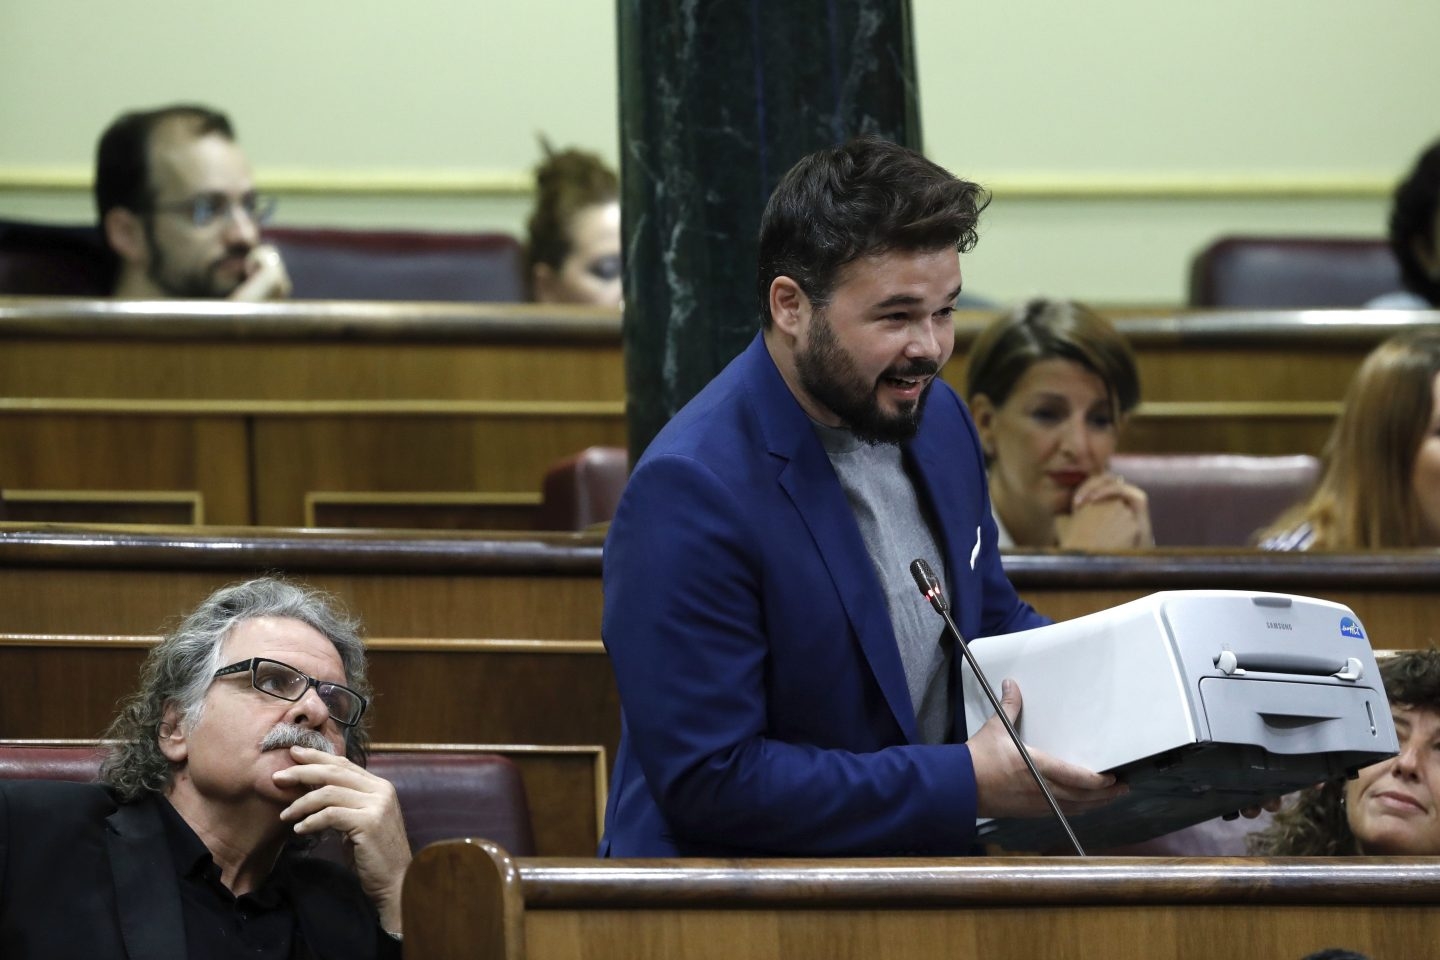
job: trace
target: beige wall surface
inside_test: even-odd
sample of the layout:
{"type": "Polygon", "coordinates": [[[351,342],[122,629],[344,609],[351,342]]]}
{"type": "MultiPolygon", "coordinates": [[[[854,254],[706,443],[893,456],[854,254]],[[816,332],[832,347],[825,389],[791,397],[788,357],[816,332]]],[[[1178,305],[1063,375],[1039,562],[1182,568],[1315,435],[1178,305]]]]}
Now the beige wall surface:
{"type": "MultiPolygon", "coordinates": [[[[1173,303],[1183,299],[1187,260],[1204,242],[1224,232],[1382,233],[1390,187],[1421,147],[1440,133],[1434,107],[1434,51],[1440,41],[1440,4],[1430,0],[1182,0],[1165,4],[1149,0],[1015,0],[986,4],[912,0],[925,140],[931,157],[995,191],[979,246],[966,260],[967,288],[1002,302],[1040,292],[1112,303],[1173,303]]],[[[77,222],[89,219],[88,170],[97,132],[121,110],[188,98],[229,110],[263,184],[282,194],[280,223],[521,230],[539,133],[617,158],[615,6],[606,0],[252,0],[241,7],[177,0],[0,0],[0,216],[77,222]]]]}

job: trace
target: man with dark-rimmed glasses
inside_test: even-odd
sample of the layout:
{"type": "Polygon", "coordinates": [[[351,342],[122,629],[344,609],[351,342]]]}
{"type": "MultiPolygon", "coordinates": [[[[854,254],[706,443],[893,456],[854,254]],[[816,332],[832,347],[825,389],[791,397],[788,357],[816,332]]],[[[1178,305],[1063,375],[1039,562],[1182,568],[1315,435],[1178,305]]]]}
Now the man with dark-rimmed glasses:
{"type": "Polygon", "coordinates": [[[207,599],[148,654],[138,691],[126,702],[107,735],[116,745],[102,766],[102,785],[0,780],[0,956],[399,957],[401,881],[411,855],[393,786],[363,768],[368,742],[364,724],[369,691],[358,627],[320,593],[284,581],[266,578],[222,588],[207,599]],[[300,841],[329,828],[342,834],[355,870],[304,855],[300,841]]]}
{"type": "Polygon", "coordinates": [[[261,243],[260,228],[273,212],[275,200],[257,192],[246,156],[236,142],[233,128],[226,115],[200,105],[184,104],[122,114],[103,133],[96,155],[95,192],[101,232],[118,261],[114,295],[131,299],[220,298],[255,301],[288,297],[292,285],[276,247],[261,243]]]}

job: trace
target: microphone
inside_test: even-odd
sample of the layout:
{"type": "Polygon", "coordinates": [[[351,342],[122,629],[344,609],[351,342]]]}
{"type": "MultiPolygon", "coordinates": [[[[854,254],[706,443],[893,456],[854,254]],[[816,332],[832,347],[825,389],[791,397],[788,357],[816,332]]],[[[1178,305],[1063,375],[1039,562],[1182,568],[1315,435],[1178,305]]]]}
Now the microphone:
{"type": "Polygon", "coordinates": [[[1085,857],[1085,852],[1018,734],[952,618],[940,582],[924,558],[916,558],[910,566],[910,571],[921,592],[944,621],[947,628],[976,677],[1008,734],[1043,794],[1053,814],[1064,830],[1078,856],[1085,857]]]}

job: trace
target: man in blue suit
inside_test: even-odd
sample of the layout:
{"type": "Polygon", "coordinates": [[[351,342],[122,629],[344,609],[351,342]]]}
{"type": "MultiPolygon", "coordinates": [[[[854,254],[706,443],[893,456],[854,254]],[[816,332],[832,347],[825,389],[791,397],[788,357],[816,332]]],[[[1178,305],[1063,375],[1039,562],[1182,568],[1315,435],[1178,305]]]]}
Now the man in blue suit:
{"type": "MultiPolygon", "coordinates": [[[[962,286],[958,253],[971,247],[985,193],[909,150],[864,138],[802,159],[779,184],[762,218],[758,286],[764,328],[751,345],[665,427],[635,467],[606,541],[603,635],[621,692],[624,724],[600,854],[622,857],[957,854],[971,851],[977,816],[1041,815],[1045,802],[996,719],[968,736],[958,698],[958,659],[908,572],[910,560],[923,556],[946,582],[960,629],[968,637],[1017,631],[1048,622],[1017,597],[1001,569],[976,431],[957,394],[936,376],[953,351],[953,306],[962,286]]],[[[1103,804],[1125,789],[1107,777],[1038,754],[1036,760],[1057,798],[1076,811],[1103,804]]],[[[1003,698],[1008,714],[1019,715],[1020,691],[1007,681],[1003,698]]]]}

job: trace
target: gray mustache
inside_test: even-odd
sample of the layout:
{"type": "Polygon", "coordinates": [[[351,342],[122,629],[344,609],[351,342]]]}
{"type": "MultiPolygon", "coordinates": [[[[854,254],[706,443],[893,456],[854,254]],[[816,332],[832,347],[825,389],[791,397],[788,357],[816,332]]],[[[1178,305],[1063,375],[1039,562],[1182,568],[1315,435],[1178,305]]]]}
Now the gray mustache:
{"type": "Polygon", "coordinates": [[[333,744],[315,730],[297,725],[281,723],[276,725],[265,735],[260,744],[261,753],[279,749],[287,749],[292,746],[299,746],[319,750],[333,755],[335,751],[333,744]]]}

